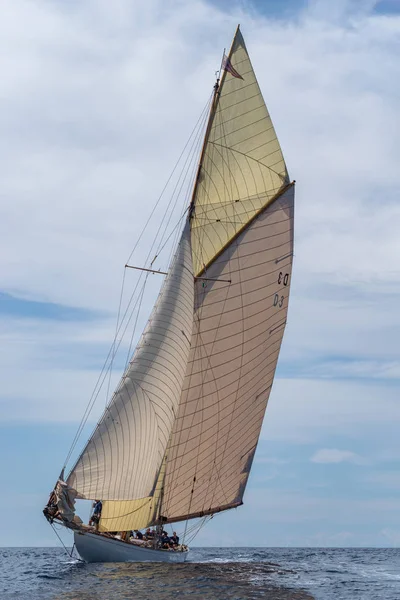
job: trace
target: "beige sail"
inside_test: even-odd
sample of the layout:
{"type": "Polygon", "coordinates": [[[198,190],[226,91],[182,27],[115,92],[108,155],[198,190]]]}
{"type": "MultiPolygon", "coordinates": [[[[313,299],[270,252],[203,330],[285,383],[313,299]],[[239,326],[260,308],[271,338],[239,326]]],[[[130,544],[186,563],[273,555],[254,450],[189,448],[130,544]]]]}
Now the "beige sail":
{"type": "Polygon", "coordinates": [[[288,185],[279,196],[256,216],[207,269],[207,278],[232,281],[230,282],[197,280],[195,286],[195,312],[190,356],[179,409],[168,448],[162,514],[169,522],[216,512],[241,504],[244,491],[254,455],[273,380],[286,321],[293,254],[293,219],[294,185],[288,185]]]}
{"type": "Polygon", "coordinates": [[[94,432],[66,481],[76,490],[81,498],[109,500],[131,500],[142,499],[153,495],[180,397],[189,353],[193,319],[193,277],[189,227],[186,225],[171,268],[162,288],[157,302],[131,362],[120,383],[110,404],[105,411],[94,432]]]}
{"type": "Polygon", "coordinates": [[[154,520],[154,500],[153,495],[142,499],[122,501],[107,501],[103,502],[102,513],[98,529],[102,532],[114,532],[138,530],[147,528],[154,520]]]}
{"type": "Polygon", "coordinates": [[[243,79],[234,76],[229,72],[224,71],[211,118],[211,126],[206,140],[194,198],[194,209],[191,222],[194,273],[198,275],[245,224],[249,222],[260,208],[264,207],[289,180],[281,149],[252,67],[242,35],[238,29],[230,53],[231,64],[243,79]]]}

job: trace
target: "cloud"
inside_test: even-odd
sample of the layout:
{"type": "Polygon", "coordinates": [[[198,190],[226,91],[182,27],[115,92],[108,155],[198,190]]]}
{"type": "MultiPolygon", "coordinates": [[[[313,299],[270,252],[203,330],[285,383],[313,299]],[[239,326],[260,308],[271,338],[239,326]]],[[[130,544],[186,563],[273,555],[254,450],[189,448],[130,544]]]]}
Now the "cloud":
{"type": "Polygon", "coordinates": [[[310,458],[311,462],[317,463],[328,464],[336,464],[344,462],[347,462],[359,464],[362,463],[361,457],[351,451],[334,449],[320,449],[310,458]]]}

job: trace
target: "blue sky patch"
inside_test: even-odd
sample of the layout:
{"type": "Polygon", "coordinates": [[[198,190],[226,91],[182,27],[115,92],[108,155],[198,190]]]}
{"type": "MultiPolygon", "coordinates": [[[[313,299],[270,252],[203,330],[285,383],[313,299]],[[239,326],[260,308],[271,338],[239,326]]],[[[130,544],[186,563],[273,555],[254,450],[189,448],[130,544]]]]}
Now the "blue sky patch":
{"type": "Polygon", "coordinates": [[[19,298],[7,293],[0,293],[0,316],[9,316],[23,318],[30,318],[50,320],[69,321],[84,321],[97,319],[104,316],[101,312],[77,307],[73,307],[55,303],[35,301],[19,298]]]}

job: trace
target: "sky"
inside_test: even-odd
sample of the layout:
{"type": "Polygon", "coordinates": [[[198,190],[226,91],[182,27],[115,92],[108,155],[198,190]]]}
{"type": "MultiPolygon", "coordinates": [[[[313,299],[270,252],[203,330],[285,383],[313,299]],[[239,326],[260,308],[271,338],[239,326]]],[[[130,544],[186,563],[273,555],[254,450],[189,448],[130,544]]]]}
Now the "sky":
{"type": "MultiPolygon", "coordinates": [[[[87,0],[66,3],[58,0],[3,0],[0,24],[0,336],[0,509],[4,516],[0,546],[45,546],[59,543],[40,512],[59,473],[114,336],[124,266],[153,207],[209,97],[224,47],[228,47],[239,22],[296,189],[295,257],[289,315],[277,373],[243,507],[215,517],[196,539],[197,546],[400,546],[400,310],[400,217],[399,190],[400,0],[344,0],[257,0],[246,2],[190,0],[87,0]]],[[[163,199],[131,264],[143,264],[147,244],[165,207],[163,199]]],[[[138,328],[142,327],[157,292],[156,275],[145,298],[138,328]]],[[[101,396],[85,431],[90,431],[106,400],[101,396]]],[[[114,385],[124,361],[118,358],[109,389],[114,385]]],[[[136,280],[130,272],[125,285],[131,290],[136,280]]]]}

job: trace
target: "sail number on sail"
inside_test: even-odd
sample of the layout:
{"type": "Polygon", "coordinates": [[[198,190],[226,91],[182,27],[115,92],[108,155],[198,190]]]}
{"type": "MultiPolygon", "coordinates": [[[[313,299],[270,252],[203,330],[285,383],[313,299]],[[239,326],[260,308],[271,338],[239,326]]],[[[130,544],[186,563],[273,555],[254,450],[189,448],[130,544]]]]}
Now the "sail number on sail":
{"type": "Polygon", "coordinates": [[[288,285],[289,277],[289,273],[287,273],[283,274],[282,270],[279,274],[278,279],[278,284],[281,284],[283,281],[283,285],[286,286],[288,285]]]}
{"type": "MultiPolygon", "coordinates": [[[[288,285],[289,279],[289,273],[284,273],[280,270],[278,277],[278,284],[282,284],[286,287],[288,285]]],[[[283,305],[284,301],[284,297],[283,295],[279,296],[279,294],[275,293],[273,301],[273,305],[274,307],[278,306],[280,309],[283,305]]]]}

